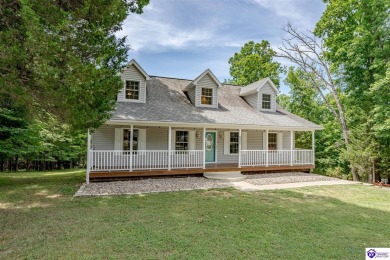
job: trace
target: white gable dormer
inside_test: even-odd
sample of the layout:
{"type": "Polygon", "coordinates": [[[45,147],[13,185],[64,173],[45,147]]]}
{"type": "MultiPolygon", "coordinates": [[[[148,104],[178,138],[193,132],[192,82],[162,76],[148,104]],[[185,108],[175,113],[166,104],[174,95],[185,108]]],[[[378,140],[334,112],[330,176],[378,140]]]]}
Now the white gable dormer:
{"type": "Polygon", "coordinates": [[[218,88],[222,85],[219,81],[211,71],[210,69],[207,69],[193,81],[184,89],[187,93],[190,100],[195,106],[199,107],[203,107],[218,108],[218,88]]]}
{"type": "Polygon", "coordinates": [[[276,112],[276,97],[279,91],[270,78],[266,78],[261,80],[260,80],[250,84],[240,89],[240,96],[244,98],[248,103],[250,105],[255,109],[259,111],[263,111],[276,112]]]}
{"type": "Polygon", "coordinates": [[[146,103],[146,81],[150,79],[149,75],[145,72],[141,66],[133,59],[128,64],[121,74],[121,78],[124,82],[124,86],[117,96],[117,101],[127,102],[146,103]]]}

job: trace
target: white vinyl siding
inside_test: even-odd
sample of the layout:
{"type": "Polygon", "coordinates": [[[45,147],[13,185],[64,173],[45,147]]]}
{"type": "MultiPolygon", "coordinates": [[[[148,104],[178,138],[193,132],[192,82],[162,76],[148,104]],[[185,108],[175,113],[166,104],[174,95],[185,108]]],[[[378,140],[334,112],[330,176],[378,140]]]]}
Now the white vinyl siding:
{"type": "Polygon", "coordinates": [[[198,83],[195,88],[195,105],[199,107],[210,107],[217,108],[218,106],[218,86],[214,80],[213,80],[209,74],[206,74],[205,76],[198,81],[198,83]],[[212,105],[205,105],[201,104],[202,87],[203,88],[209,88],[213,90],[213,92],[212,105]]]}
{"type": "Polygon", "coordinates": [[[257,110],[258,108],[258,93],[256,93],[258,92],[254,93],[250,95],[244,97],[245,101],[253,108],[257,110]]]}
{"type": "Polygon", "coordinates": [[[258,107],[260,111],[266,111],[275,112],[276,110],[276,96],[277,94],[274,88],[268,83],[267,83],[259,90],[258,95],[258,103],[257,107],[258,107]],[[271,108],[269,109],[263,109],[262,106],[262,102],[263,94],[267,94],[271,96],[271,108]]]}
{"type": "MultiPolygon", "coordinates": [[[[290,133],[289,131],[275,132],[271,131],[268,133],[276,133],[277,135],[277,150],[290,150],[290,133]]],[[[265,130],[262,135],[262,144],[261,146],[264,151],[266,149],[265,144],[265,132],[266,134],[265,130]]]]}
{"type": "Polygon", "coordinates": [[[195,87],[193,87],[187,91],[188,96],[192,104],[195,105],[195,87]]]}
{"type": "Polygon", "coordinates": [[[145,103],[146,101],[146,79],[144,75],[133,65],[132,65],[128,67],[124,69],[124,70],[121,74],[121,78],[123,81],[124,86],[119,92],[117,96],[117,100],[119,101],[134,102],[145,103]],[[125,89],[126,81],[135,81],[139,82],[139,99],[137,100],[126,99],[125,96],[125,89]]]}

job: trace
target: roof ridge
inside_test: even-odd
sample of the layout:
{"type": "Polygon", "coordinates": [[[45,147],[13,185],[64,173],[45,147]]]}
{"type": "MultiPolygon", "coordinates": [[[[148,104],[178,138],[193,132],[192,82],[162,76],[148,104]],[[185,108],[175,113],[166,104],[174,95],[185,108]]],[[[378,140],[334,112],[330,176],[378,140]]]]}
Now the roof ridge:
{"type": "Polygon", "coordinates": [[[183,80],[192,81],[194,80],[188,79],[178,78],[174,77],[162,76],[154,75],[150,75],[151,79],[152,77],[155,78],[165,78],[170,79],[183,80]]]}

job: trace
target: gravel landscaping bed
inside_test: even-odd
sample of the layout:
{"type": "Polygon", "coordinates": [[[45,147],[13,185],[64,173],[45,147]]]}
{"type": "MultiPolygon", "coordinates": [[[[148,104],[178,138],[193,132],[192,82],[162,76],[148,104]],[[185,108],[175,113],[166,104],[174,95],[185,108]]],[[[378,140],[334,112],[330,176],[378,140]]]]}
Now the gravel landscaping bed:
{"type": "Polygon", "coordinates": [[[245,182],[256,185],[278,184],[289,183],[311,182],[320,181],[332,181],[340,179],[320,175],[308,173],[298,172],[290,172],[286,173],[277,173],[261,174],[247,175],[245,182]]]}
{"type": "Polygon", "coordinates": [[[187,177],[185,178],[167,178],[147,179],[123,181],[107,182],[100,182],[87,184],[83,184],[75,195],[76,196],[88,196],[111,195],[115,195],[134,194],[158,192],[176,191],[200,189],[222,188],[231,186],[229,183],[212,180],[207,179],[203,177],[187,177]]]}
{"type": "MultiPolygon", "coordinates": [[[[187,177],[183,178],[155,178],[136,180],[105,182],[99,182],[87,184],[83,184],[74,196],[90,196],[113,195],[135,194],[161,192],[177,191],[201,189],[223,188],[233,186],[232,183],[209,179],[202,177],[187,177]]],[[[272,184],[295,183],[325,181],[333,181],[338,179],[320,175],[298,172],[291,172],[287,173],[276,173],[262,174],[246,175],[244,182],[255,185],[266,185],[272,184]]]]}

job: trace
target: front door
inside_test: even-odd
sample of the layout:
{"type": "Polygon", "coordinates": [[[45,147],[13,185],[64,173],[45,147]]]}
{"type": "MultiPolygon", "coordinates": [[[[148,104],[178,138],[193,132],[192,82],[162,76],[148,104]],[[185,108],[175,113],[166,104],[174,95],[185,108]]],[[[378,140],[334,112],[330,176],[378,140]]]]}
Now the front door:
{"type": "Polygon", "coordinates": [[[215,162],[216,138],[216,132],[206,132],[205,141],[206,142],[205,147],[206,150],[205,153],[206,162],[210,163],[211,162],[215,162]]]}

